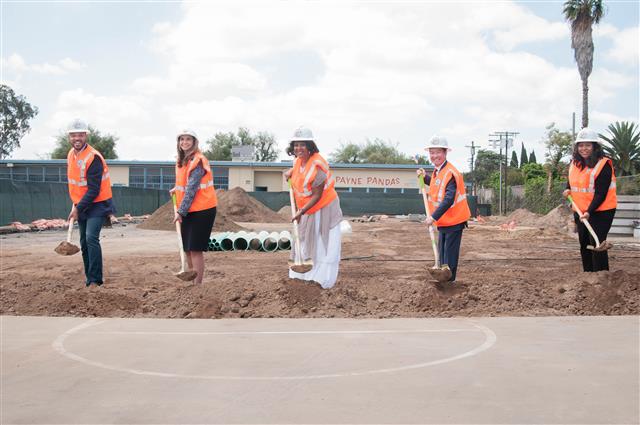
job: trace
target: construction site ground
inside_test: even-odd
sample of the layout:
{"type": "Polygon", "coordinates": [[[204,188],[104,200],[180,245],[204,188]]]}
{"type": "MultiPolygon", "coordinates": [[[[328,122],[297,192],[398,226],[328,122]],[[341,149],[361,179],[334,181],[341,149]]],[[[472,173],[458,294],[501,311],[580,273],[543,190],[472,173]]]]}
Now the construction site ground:
{"type": "MultiPolygon", "coordinates": [[[[436,285],[427,273],[434,260],[424,223],[383,217],[351,221],[353,232],[343,235],[341,271],[335,287],[324,291],[318,285],[287,278],[289,250],[270,253],[250,251],[206,252],[206,275],[202,286],[176,279],[180,264],[175,231],[144,229],[132,223],[102,230],[105,285],[85,288],[81,255],[60,256],[53,250],[67,235],[63,230],[0,235],[1,383],[1,423],[575,423],[638,423],[638,403],[640,245],[632,239],[613,239],[609,272],[582,273],[577,241],[560,226],[521,226],[511,220],[487,218],[464,231],[458,281],[453,285],[436,285]]],[[[290,226],[285,222],[235,224],[249,230],[281,230],[290,226]]],[[[526,223],[526,215],[520,211],[519,222],[526,223]]]]}
{"type": "MultiPolygon", "coordinates": [[[[562,232],[541,228],[516,227],[509,231],[491,223],[473,224],[464,232],[457,283],[436,286],[426,270],[433,265],[433,255],[424,223],[391,218],[368,223],[352,222],[353,233],[343,235],[342,258],[338,280],[334,288],[324,291],[318,285],[288,278],[288,250],[269,253],[253,251],[205,252],[206,270],[203,285],[180,281],[173,274],[181,269],[175,231],[143,230],[132,224],[102,230],[105,284],[85,288],[81,254],[60,257],[53,249],[67,236],[63,230],[0,235],[1,249],[0,315],[103,317],[221,318],[325,317],[358,318],[484,316],[625,315],[639,314],[640,247],[632,238],[615,242],[610,252],[611,272],[582,273],[577,240],[562,232]]],[[[238,223],[247,229],[267,230],[288,229],[289,223],[238,223]]]]}

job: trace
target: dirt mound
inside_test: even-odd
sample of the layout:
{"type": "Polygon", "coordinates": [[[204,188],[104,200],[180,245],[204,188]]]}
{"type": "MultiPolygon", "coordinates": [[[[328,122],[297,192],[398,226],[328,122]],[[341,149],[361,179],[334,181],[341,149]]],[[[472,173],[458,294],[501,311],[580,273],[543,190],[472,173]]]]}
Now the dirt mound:
{"type": "Polygon", "coordinates": [[[540,221],[539,219],[541,216],[532,212],[531,212],[523,208],[521,208],[514,211],[507,217],[505,221],[507,222],[515,221],[516,225],[522,226],[526,226],[537,227],[540,221]]]}
{"type": "Polygon", "coordinates": [[[565,205],[560,205],[548,213],[543,217],[541,219],[543,226],[547,228],[551,228],[567,232],[572,232],[574,227],[573,214],[570,208],[565,205]]]}
{"type": "Polygon", "coordinates": [[[290,205],[284,205],[277,213],[287,221],[290,221],[291,219],[291,209],[290,205]]]}
{"type": "MultiPolygon", "coordinates": [[[[160,230],[175,231],[175,225],[173,221],[174,214],[172,202],[170,201],[160,207],[147,219],[138,225],[138,228],[150,230],[160,230]]],[[[212,231],[236,231],[244,229],[232,221],[218,208],[217,211],[213,229],[212,231]]]]}
{"type": "Polygon", "coordinates": [[[223,213],[226,217],[234,221],[239,222],[278,223],[287,221],[283,217],[246,193],[242,188],[237,187],[227,191],[218,191],[218,210],[223,213]]]}

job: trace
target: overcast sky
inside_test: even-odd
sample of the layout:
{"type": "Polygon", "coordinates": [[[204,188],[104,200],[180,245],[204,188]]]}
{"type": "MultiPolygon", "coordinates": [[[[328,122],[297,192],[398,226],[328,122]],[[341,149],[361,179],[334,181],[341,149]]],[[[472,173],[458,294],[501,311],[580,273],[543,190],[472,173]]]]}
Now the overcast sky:
{"type": "MultiPolygon", "coordinates": [[[[517,131],[517,153],[523,141],[528,150],[535,149],[539,161],[544,159],[543,137],[547,123],[554,122],[563,130],[570,130],[573,111],[579,129],[581,112],[581,84],[570,43],[570,27],[562,18],[562,1],[348,1],[116,2],[35,2],[2,0],[1,80],[41,110],[12,157],[18,159],[44,159],[54,148],[54,139],[74,117],[83,118],[102,132],[119,136],[116,148],[121,160],[174,160],[176,134],[182,127],[194,128],[202,142],[218,132],[236,131],[241,126],[274,134],[282,152],[295,128],[303,124],[311,128],[325,157],[343,143],[379,138],[395,143],[404,154],[420,153],[433,133],[446,137],[453,149],[449,158],[461,169],[467,170],[470,141],[487,148],[490,132],[517,131]]],[[[594,70],[589,80],[590,127],[602,132],[614,120],[639,121],[639,4],[635,1],[606,1],[607,14],[594,30],[594,70]]]]}

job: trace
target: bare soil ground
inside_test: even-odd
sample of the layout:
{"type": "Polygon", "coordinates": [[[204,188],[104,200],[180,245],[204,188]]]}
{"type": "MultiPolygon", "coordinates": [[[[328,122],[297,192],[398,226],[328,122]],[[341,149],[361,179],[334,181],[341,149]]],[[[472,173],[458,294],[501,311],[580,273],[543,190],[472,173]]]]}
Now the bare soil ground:
{"type": "MultiPolygon", "coordinates": [[[[323,290],[317,285],[289,279],[287,273],[288,252],[265,253],[250,251],[205,253],[207,271],[203,285],[183,282],[172,275],[180,269],[175,234],[170,231],[140,229],[131,224],[102,230],[105,282],[102,287],[85,288],[81,255],[60,256],[53,250],[67,235],[62,230],[4,235],[0,237],[0,315],[203,318],[240,317],[430,317],[475,316],[622,315],[640,313],[640,267],[640,245],[630,239],[623,243],[617,242],[610,252],[611,272],[582,273],[577,241],[560,230],[542,227],[516,227],[514,231],[501,228],[498,220],[488,219],[484,225],[473,225],[464,233],[457,284],[437,287],[426,270],[434,264],[425,224],[394,219],[368,223],[351,222],[354,232],[343,237],[343,259],[337,284],[331,290],[323,290]]],[[[288,229],[289,223],[242,223],[243,228],[262,230],[288,229]]]]}

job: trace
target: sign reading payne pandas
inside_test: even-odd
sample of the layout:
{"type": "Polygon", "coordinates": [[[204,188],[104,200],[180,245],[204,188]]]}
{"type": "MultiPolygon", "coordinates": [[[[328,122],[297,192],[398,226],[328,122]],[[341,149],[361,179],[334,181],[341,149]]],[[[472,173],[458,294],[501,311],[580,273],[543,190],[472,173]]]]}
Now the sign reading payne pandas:
{"type": "Polygon", "coordinates": [[[417,188],[417,181],[415,171],[411,170],[406,173],[370,173],[348,174],[335,170],[331,170],[333,172],[337,187],[365,187],[388,188],[417,188]]]}

